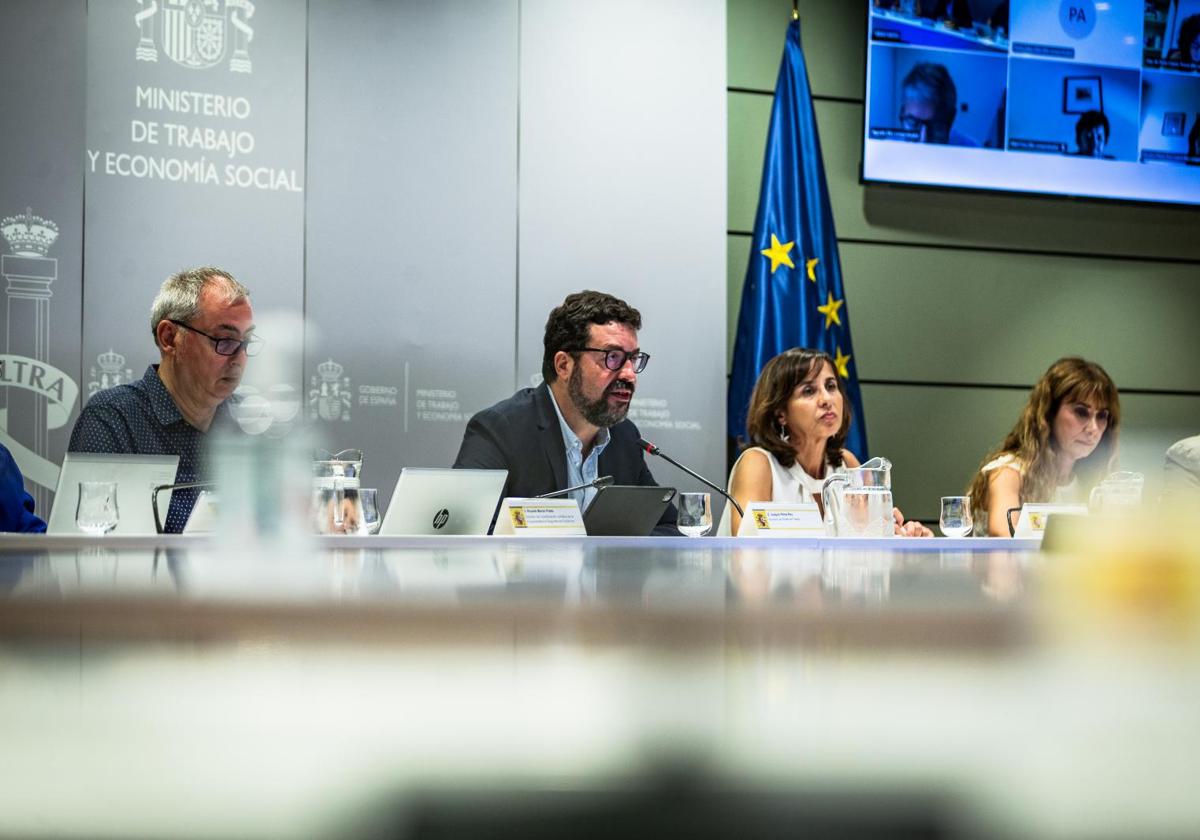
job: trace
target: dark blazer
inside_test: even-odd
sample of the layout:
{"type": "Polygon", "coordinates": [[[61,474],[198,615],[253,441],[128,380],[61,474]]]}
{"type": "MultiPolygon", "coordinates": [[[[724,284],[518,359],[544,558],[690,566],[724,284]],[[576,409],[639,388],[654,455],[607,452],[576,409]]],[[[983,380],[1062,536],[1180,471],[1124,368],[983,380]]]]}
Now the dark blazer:
{"type": "MultiPolygon", "coordinates": [[[[531,497],[568,488],[565,446],[558,418],[548,386],[544,383],[536,388],[522,389],[511,397],[475,414],[468,423],[454,468],[507,469],[508,475],[502,497],[531,497]]],[[[626,420],[610,428],[610,441],[599,457],[598,475],[612,475],[615,484],[657,486],[638,445],[639,431],[632,421],[626,420]]],[[[655,529],[655,533],[679,536],[674,526],[677,515],[674,505],[669,505],[655,529]]]]}
{"type": "Polygon", "coordinates": [[[34,514],[34,500],[25,490],[22,476],[8,449],[0,444],[0,531],[11,532],[42,533],[46,531],[46,523],[34,514]]]}

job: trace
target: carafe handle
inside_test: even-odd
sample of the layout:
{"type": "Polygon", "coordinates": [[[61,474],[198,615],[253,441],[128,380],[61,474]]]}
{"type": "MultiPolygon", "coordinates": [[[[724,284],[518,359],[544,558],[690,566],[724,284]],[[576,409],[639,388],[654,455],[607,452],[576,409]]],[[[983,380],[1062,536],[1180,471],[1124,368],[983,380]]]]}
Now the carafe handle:
{"type": "Polygon", "coordinates": [[[841,511],[841,505],[840,492],[833,486],[838,484],[843,485],[848,484],[848,476],[843,472],[832,472],[824,481],[822,485],[822,500],[824,505],[825,519],[827,530],[830,536],[838,536],[838,524],[841,511]]]}

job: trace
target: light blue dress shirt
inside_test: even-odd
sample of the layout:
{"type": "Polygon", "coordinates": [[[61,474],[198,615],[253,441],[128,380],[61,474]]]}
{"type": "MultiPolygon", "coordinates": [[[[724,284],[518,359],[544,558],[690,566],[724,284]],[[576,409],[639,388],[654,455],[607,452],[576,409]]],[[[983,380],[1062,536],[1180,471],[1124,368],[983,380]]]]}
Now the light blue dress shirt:
{"type": "MultiPolygon", "coordinates": [[[[566,422],[557,403],[552,389],[550,394],[559,422],[564,442],[567,468],[567,486],[574,486],[598,479],[598,462],[601,454],[610,441],[610,434],[608,428],[600,428],[588,457],[584,459],[582,454],[583,446],[581,441],[566,422]]],[[[567,494],[580,505],[581,511],[585,510],[598,491],[593,487],[567,494]]]]}

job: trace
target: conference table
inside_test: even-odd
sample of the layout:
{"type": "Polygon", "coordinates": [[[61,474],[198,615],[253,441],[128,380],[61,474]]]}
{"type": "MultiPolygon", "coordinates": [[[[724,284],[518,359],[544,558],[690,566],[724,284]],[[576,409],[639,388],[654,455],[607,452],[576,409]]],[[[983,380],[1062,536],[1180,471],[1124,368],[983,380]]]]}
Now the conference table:
{"type": "Polygon", "coordinates": [[[108,538],[0,536],[0,836],[193,836],[197,837],[670,835],[769,837],[803,832],[857,836],[1200,836],[1200,669],[1191,644],[1114,642],[1113,629],[1082,622],[1054,591],[1054,558],[1032,541],[1001,539],[480,538],[286,537],[271,541],[174,536],[108,538]]]}

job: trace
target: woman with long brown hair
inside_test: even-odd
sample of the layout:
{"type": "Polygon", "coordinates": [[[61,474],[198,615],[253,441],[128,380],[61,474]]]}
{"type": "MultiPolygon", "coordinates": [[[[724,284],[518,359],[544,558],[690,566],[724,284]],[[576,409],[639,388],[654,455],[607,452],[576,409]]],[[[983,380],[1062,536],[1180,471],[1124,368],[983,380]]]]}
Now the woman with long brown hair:
{"type": "MultiPolygon", "coordinates": [[[[830,471],[839,467],[857,467],[860,463],[853,453],[843,448],[851,420],[850,405],[844,398],[832,357],[821,351],[795,347],[769,360],[762,370],[751,395],[747,416],[748,442],[730,476],[730,493],[743,508],[752,501],[820,502],[822,484],[830,471]]],[[[932,536],[931,532],[918,522],[905,523],[896,509],[897,533],[912,536],[932,536]]],[[[731,533],[737,533],[741,518],[735,510],[728,510],[731,533]]]]}
{"type": "Polygon", "coordinates": [[[1017,422],[999,447],[985,457],[968,490],[977,523],[986,520],[988,536],[1010,536],[1008,512],[1027,502],[1086,501],[1091,488],[1113,469],[1117,452],[1120,411],[1118,391],[1103,367],[1077,357],[1058,359],[1036,383],[1017,422]]]}

